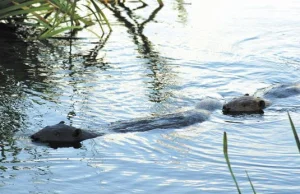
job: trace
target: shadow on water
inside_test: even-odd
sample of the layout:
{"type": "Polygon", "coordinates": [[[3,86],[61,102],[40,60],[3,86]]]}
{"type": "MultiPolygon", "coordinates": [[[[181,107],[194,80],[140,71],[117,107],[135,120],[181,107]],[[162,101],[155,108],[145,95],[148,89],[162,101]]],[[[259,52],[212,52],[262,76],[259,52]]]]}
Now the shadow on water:
{"type": "MultiPolygon", "coordinates": [[[[15,138],[14,133],[19,130],[20,127],[25,125],[24,121],[26,117],[23,110],[24,106],[22,103],[22,99],[24,96],[22,93],[22,87],[20,81],[27,78],[27,75],[20,72],[24,72],[25,68],[24,66],[19,66],[20,59],[19,56],[21,53],[26,55],[26,43],[18,39],[16,35],[12,33],[12,29],[4,25],[0,24],[0,92],[0,150],[1,154],[0,158],[0,162],[4,164],[8,160],[13,163],[18,162],[17,156],[21,149],[17,147],[15,138]],[[15,63],[11,63],[12,60],[15,63]]],[[[6,170],[6,167],[1,165],[0,168],[2,170],[6,170]]]]}
{"type": "MultiPolygon", "coordinates": [[[[0,161],[4,163],[16,162],[18,154],[22,148],[19,148],[16,142],[17,138],[14,134],[18,131],[26,132],[29,125],[27,115],[28,109],[31,110],[33,99],[28,99],[28,95],[38,96],[39,98],[51,101],[51,96],[57,96],[58,90],[56,83],[51,81],[51,77],[58,68],[65,68],[62,63],[55,61],[59,58],[69,60],[65,63],[71,64],[67,67],[70,71],[70,79],[74,78],[79,75],[73,75],[73,58],[78,59],[79,56],[83,69],[93,66],[104,71],[110,67],[101,58],[97,58],[98,53],[105,45],[110,35],[103,36],[99,41],[94,43],[95,46],[85,53],[73,55],[73,39],[41,41],[32,41],[28,42],[19,35],[16,34],[16,29],[10,27],[5,24],[0,23],[0,110],[0,153],[1,151],[0,161]],[[69,50],[68,54],[63,48],[55,46],[56,41],[63,41],[69,44],[69,50]],[[58,66],[48,67],[51,62],[61,64],[58,66]],[[50,62],[46,62],[48,59],[50,62]]],[[[74,90],[76,90],[76,82],[72,82],[74,90]]],[[[69,115],[75,114],[72,110],[69,115]]],[[[5,170],[5,167],[0,167],[0,169],[5,170]]],[[[84,74],[84,70],[78,73],[84,74]]]]}
{"type": "MultiPolygon", "coordinates": [[[[49,67],[46,61],[51,54],[52,60],[62,65],[59,68],[70,70],[69,77],[74,80],[69,83],[75,92],[77,85],[76,77],[84,75],[84,69],[92,66],[100,69],[104,71],[110,68],[109,64],[105,62],[103,58],[99,58],[99,52],[105,45],[111,34],[107,34],[98,41],[93,43],[95,46],[87,52],[83,53],[73,53],[74,41],[78,40],[65,38],[61,39],[53,39],[49,41],[39,42],[27,42],[20,37],[14,34],[15,30],[8,27],[4,24],[0,24],[0,117],[1,121],[0,128],[0,135],[1,161],[7,161],[7,155],[11,155],[16,156],[20,149],[16,146],[14,133],[19,130],[26,129],[27,124],[25,111],[27,107],[30,107],[30,101],[26,100],[26,94],[39,95],[40,98],[44,98],[51,101],[48,97],[52,93],[57,94],[57,87],[55,83],[51,82],[49,75],[53,75],[55,67],[49,67]],[[73,70],[75,66],[72,62],[80,57],[83,70],[81,71],[73,70]],[[62,42],[69,47],[69,52],[56,46],[56,42],[62,42]],[[63,64],[69,64],[63,68],[63,64]],[[40,58],[44,55],[46,58],[40,58]]],[[[144,9],[149,5],[143,4],[133,9],[131,9],[121,2],[117,5],[107,5],[117,19],[124,24],[132,38],[134,43],[141,58],[146,60],[147,68],[149,72],[147,75],[150,79],[148,87],[150,89],[149,96],[150,101],[159,103],[164,101],[169,98],[172,94],[168,88],[173,81],[174,77],[172,70],[166,60],[155,49],[152,43],[144,33],[145,26],[150,22],[153,22],[162,7],[160,6],[153,10],[149,16],[144,21],[140,22],[141,17],[135,14],[135,11],[144,9]]],[[[68,115],[68,119],[77,114],[73,106],[74,111],[70,111],[68,115]]]]}
{"type": "MultiPolygon", "coordinates": [[[[66,55],[65,51],[60,52],[62,58],[64,58],[68,59],[68,64],[70,64],[69,69],[70,71],[74,67],[73,64],[74,58],[76,61],[78,57],[81,57],[83,62],[82,61],[83,67],[86,67],[95,66],[103,70],[106,70],[110,68],[109,64],[104,62],[103,57],[99,59],[98,55],[101,49],[104,47],[108,40],[111,34],[111,32],[107,33],[109,34],[103,34],[100,39],[96,42],[90,43],[95,45],[95,46],[85,53],[74,53],[73,49],[74,43],[74,41],[83,40],[84,42],[85,38],[81,38],[71,37],[72,38],[64,37],[59,37],[50,38],[55,41],[53,42],[60,41],[64,41],[66,45],[68,45],[69,50],[66,58],[65,54],[66,55]]],[[[50,44],[46,46],[48,46],[52,48],[52,49],[56,49],[58,48],[52,45],[54,44],[50,44]]],[[[75,33],[74,36],[76,35],[75,33]]]]}
{"type": "MultiPolygon", "coordinates": [[[[64,64],[68,64],[67,70],[69,70],[70,71],[69,76],[70,80],[68,84],[72,87],[74,96],[79,89],[81,87],[77,86],[80,85],[82,81],[78,81],[78,77],[83,77],[86,72],[85,70],[90,67],[95,67],[103,71],[105,71],[111,68],[113,68],[108,64],[110,63],[105,62],[104,57],[99,58],[99,55],[98,55],[101,50],[105,45],[109,38],[111,34],[109,33],[107,34],[103,34],[100,40],[92,44],[96,45],[91,49],[85,53],[77,53],[73,51],[74,41],[77,39],[69,38],[63,38],[64,41],[67,41],[69,49],[68,53],[66,58],[64,51],[63,53],[62,51],[62,57],[60,58],[65,58],[69,60],[64,64]],[[76,64],[74,64],[74,60],[78,62],[78,58],[81,58],[82,61],[81,66],[82,70],[80,70],[76,69],[76,64]]],[[[71,105],[70,109],[73,110],[68,113],[67,118],[70,122],[72,125],[72,121],[71,118],[75,116],[76,116],[75,105],[76,101],[74,101],[71,105]]],[[[88,95],[84,95],[81,103],[88,102],[88,95]]],[[[73,147],[78,147],[77,145],[75,146],[70,146],[73,147]]]]}
{"type": "Polygon", "coordinates": [[[163,7],[160,6],[153,10],[149,16],[142,23],[137,21],[142,18],[134,13],[136,12],[134,11],[146,8],[148,4],[143,4],[135,8],[131,9],[123,3],[119,1],[117,5],[113,4],[107,5],[106,6],[120,22],[124,24],[132,38],[134,43],[137,47],[138,52],[141,58],[147,60],[147,68],[151,71],[146,75],[152,80],[148,82],[150,91],[149,98],[150,101],[159,103],[164,101],[168,99],[172,94],[171,90],[168,90],[169,85],[174,81],[174,74],[172,74],[172,70],[165,59],[160,54],[158,51],[156,51],[153,45],[146,35],[144,35],[144,28],[149,22],[153,22],[156,16],[163,7]]]}

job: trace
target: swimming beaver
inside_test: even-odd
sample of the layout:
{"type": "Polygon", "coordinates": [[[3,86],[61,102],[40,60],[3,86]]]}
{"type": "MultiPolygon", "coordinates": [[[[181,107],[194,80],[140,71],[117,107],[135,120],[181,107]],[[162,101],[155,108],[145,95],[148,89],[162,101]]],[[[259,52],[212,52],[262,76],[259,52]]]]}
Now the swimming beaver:
{"type": "MultiPolygon", "coordinates": [[[[196,108],[193,110],[164,115],[156,117],[151,117],[138,119],[127,121],[121,121],[112,123],[108,126],[109,130],[120,133],[131,132],[137,132],[146,131],[158,128],[162,129],[183,127],[207,120],[209,116],[214,110],[221,109],[222,103],[215,99],[206,99],[201,101],[196,108]]],[[[46,127],[31,136],[34,141],[46,142],[52,147],[80,147],[80,142],[87,139],[94,138],[103,134],[96,133],[65,125],[63,121],[55,125],[46,127]]],[[[271,102],[261,97],[252,96],[247,95],[235,98],[223,106],[223,114],[263,113],[263,109],[270,105],[271,102]]],[[[296,84],[292,85],[282,85],[274,86],[257,91],[256,96],[261,90],[262,92],[263,96],[279,98],[295,95],[300,93],[300,84],[296,84]]]]}
{"type": "MultiPolygon", "coordinates": [[[[150,117],[137,119],[126,121],[120,121],[111,123],[108,127],[108,130],[115,132],[121,133],[132,132],[139,132],[146,131],[158,128],[162,129],[183,127],[207,120],[211,112],[218,109],[221,109],[222,103],[215,99],[203,99],[197,106],[194,110],[184,111],[172,114],[170,114],[154,117],[150,117]]],[[[89,131],[76,128],[71,126],[65,125],[63,121],[55,125],[47,126],[31,136],[31,139],[34,141],[48,143],[50,147],[56,148],[59,147],[72,147],[77,148],[81,147],[80,142],[87,139],[94,138],[105,134],[103,133],[96,133],[89,131]]]]}
{"type": "Polygon", "coordinates": [[[281,98],[285,98],[293,96],[298,95],[300,94],[300,83],[296,83],[292,84],[281,84],[273,85],[269,87],[260,89],[253,95],[258,96],[262,96],[265,98],[270,99],[281,98]]]}
{"type": "Polygon", "coordinates": [[[69,126],[64,123],[64,121],[62,121],[57,124],[51,126],[47,126],[36,133],[30,136],[33,141],[48,143],[51,147],[55,148],[60,147],[72,147],[77,148],[81,147],[81,146],[80,142],[87,139],[94,138],[101,135],[96,133],[69,126]]]}
{"type": "Polygon", "coordinates": [[[284,84],[274,85],[266,88],[260,89],[255,92],[254,96],[249,96],[249,94],[245,94],[245,96],[238,97],[233,99],[229,102],[224,105],[222,110],[224,114],[231,114],[252,113],[264,113],[263,109],[271,105],[271,100],[275,100],[277,98],[285,98],[296,95],[300,94],[300,83],[295,83],[293,84],[284,84]],[[259,96],[261,97],[256,97],[259,96]]]}
{"type": "Polygon", "coordinates": [[[233,99],[229,102],[224,105],[222,109],[223,113],[226,114],[232,114],[251,113],[264,113],[263,109],[270,104],[267,101],[259,97],[249,96],[249,94],[245,94],[244,96],[238,97],[233,99]]]}

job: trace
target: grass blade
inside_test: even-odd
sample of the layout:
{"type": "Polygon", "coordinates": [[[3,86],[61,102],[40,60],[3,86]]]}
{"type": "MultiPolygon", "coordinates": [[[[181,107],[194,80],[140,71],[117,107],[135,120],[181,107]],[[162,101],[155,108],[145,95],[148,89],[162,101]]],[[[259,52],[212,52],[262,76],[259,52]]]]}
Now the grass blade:
{"type": "Polygon", "coordinates": [[[37,3],[42,2],[42,0],[35,0],[31,1],[28,1],[24,3],[13,5],[11,5],[3,9],[0,9],[0,15],[3,15],[13,11],[15,11],[25,6],[29,6],[37,3]]]}
{"type": "Polygon", "coordinates": [[[291,126],[295,139],[298,149],[298,150],[300,154],[300,143],[298,135],[296,129],[292,120],[288,111],[287,114],[288,112],[288,116],[291,126]]]}
{"type": "Polygon", "coordinates": [[[97,21],[103,33],[104,33],[104,30],[101,23],[100,18],[98,18],[97,14],[92,10],[94,9],[92,9],[88,6],[85,7],[90,10],[93,14],[97,21]]]}
{"type": "MultiPolygon", "coordinates": [[[[78,3],[79,0],[0,0],[0,20],[13,21],[17,24],[34,26],[37,30],[37,37],[42,39],[51,37],[64,32],[71,30],[71,31],[84,28],[95,24],[94,20],[90,16],[94,15],[101,29],[104,35],[103,23],[107,25],[111,32],[111,27],[108,20],[103,12],[95,1],[97,0],[92,0],[84,1],[84,3],[78,3]],[[84,6],[89,7],[88,13],[82,12],[80,8],[84,6]],[[91,2],[93,9],[89,8],[91,2]]],[[[99,35],[96,36],[100,37],[99,35]]]]}
{"type": "Polygon", "coordinates": [[[51,29],[48,31],[47,31],[38,38],[42,39],[45,39],[50,37],[54,37],[53,36],[68,30],[78,29],[82,29],[82,27],[78,26],[68,26],[70,27],[66,27],[60,28],[56,30],[51,29]]]}
{"type": "Polygon", "coordinates": [[[248,171],[245,171],[247,175],[249,181],[252,188],[253,193],[256,194],[256,192],[253,185],[251,180],[247,172],[248,171]]]}
{"type": "Polygon", "coordinates": [[[98,13],[100,19],[102,15],[102,17],[106,23],[109,28],[110,32],[112,29],[108,20],[105,15],[96,3],[92,0],[91,1],[91,2],[96,10],[97,14],[98,13]]]}
{"type": "Polygon", "coordinates": [[[0,16],[0,19],[6,19],[6,17],[10,17],[24,14],[29,14],[35,12],[42,11],[46,11],[50,9],[48,6],[39,6],[41,7],[36,7],[24,10],[20,10],[14,11],[4,14],[0,16]]]}
{"type": "Polygon", "coordinates": [[[228,154],[228,147],[227,140],[227,136],[226,132],[224,132],[223,139],[223,148],[224,156],[226,160],[227,165],[228,165],[229,170],[234,181],[239,194],[241,194],[241,192],[239,188],[238,184],[231,168],[231,167],[228,154]]]}

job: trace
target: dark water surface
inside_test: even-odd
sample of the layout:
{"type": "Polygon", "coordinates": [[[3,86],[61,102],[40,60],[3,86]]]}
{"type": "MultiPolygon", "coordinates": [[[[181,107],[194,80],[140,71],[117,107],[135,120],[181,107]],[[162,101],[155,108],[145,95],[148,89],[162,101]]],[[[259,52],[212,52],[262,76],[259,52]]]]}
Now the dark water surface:
{"type": "Polygon", "coordinates": [[[208,1],[198,1],[164,0],[165,5],[161,10],[155,1],[149,2],[149,6],[142,8],[140,3],[130,1],[106,11],[113,25],[113,32],[99,40],[88,32],[80,32],[77,40],[73,40],[70,50],[70,41],[53,39],[48,42],[24,43],[15,39],[1,39],[0,82],[0,126],[1,134],[0,193],[237,193],[223,156],[222,140],[224,131],[228,133],[229,151],[233,169],[243,193],[252,193],[245,171],[246,169],[258,193],[298,193],[300,189],[300,158],[285,111],[289,110],[299,132],[300,128],[299,96],[276,100],[271,107],[266,110],[264,115],[227,116],[217,111],[205,122],[179,129],[156,130],[123,134],[106,132],[105,126],[115,121],[173,113],[179,110],[193,108],[200,99],[209,96],[225,101],[237,95],[248,93],[252,94],[258,89],[277,83],[287,83],[300,81],[300,19],[300,1],[208,1]],[[81,149],[67,148],[53,149],[46,146],[32,143],[28,136],[45,126],[55,124],[62,120],[73,126],[109,134],[97,138],[84,141],[81,149]]]}

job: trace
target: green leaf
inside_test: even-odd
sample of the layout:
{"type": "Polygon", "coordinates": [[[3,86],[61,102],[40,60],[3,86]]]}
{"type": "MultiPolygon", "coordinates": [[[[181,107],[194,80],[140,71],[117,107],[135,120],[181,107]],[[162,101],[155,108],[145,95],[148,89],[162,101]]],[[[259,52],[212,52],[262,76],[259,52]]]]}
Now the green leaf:
{"type": "Polygon", "coordinates": [[[296,143],[296,144],[298,148],[299,154],[300,152],[300,143],[298,135],[296,129],[292,120],[290,116],[289,112],[287,112],[290,123],[294,136],[296,143]]]}
{"type": "Polygon", "coordinates": [[[4,14],[10,14],[8,13],[16,10],[22,9],[22,7],[26,7],[43,1],[45,0],[32,0],[34,1],[30,1],[16,5],[12,5],[6,8],[0,10],[0,16],[4,14]]]}
{"type": "Polygon", "coordinates": [[[40,36],[40,39],[45,39],[51,37],[52,37],[58,34],[69,30],[78,29],[82,29],[82,27],[78,26],[68,26],[70,27],[65,27],[55,30],[49,30],[44,33],[40,36]]]}
{"type": "Polygon", "coordinates": [[[239,194],[241,194],[241,192],[235,177],[230,164],[228,153],[227,135],[225,131],[223,137],[223,148],[224,156],[230,172],[232,177],[234,181],[239,194]]]}
{"type": "Polygon", "coordinates": [[[251,186],[253,193],[256,194],[256,192],[250,178],[247,172],[248,171],[245,171],[246,173],[251,186]]]}
{"type": "Polygon", "coordinates": [[[91,1],[96,10],[99,15],[100,19],[101,17],[101,15],[108,26],[111,32],[112,29],[109,22],[106,17],[105,15],[96,3],[92,0],[91,1]]]}
{"type": "Polygon", "coordinates": [[[0,15],[0,19],[4,19],[8,17],[19,15],[25,14],[29,14],[33,12],[47,10],[52,9],[48,7],[50,6],[40,6],[42,7],[37,7],[24,10],[19,10],[11,12],[8,13],[1,16],[0,15]]]}
{"type": "Polygon", "coordinates": [[[92,9],[88,6],[85,5],[86,7],[87,8],[92,12],[98,23],[102,31],[103,33],[104,31],[102,27],[102,23],[101,25],[100,17],[99,19],[96,13],[95,13],[93,9],[92,9]]]}
{"type": "MultiPolygon", "coordinates": [[[[104,33],[102,26],[105,21],[111,32],[111,28],[109,22],[95,0],[90,0],[78,3],[79,0],[10,0],[0,0],[0,20],[12,21],[19,24],[24,25],[30,25],[35,27],[40,34],[38,37],[42,39],[51,37],[68,30],[77,29],[81,29],[85,27],[90,26],[95,24],[94,17],[101,28],[103,33],[104,33]],[[88,12],[84,12],[79,9],[83,6],[89,7],[88,12]],[[15,18],[21,19],[23,20],[15,20],[15,18]]],[[[96,36],[101,37],[97,33],[96,36]]]]}

